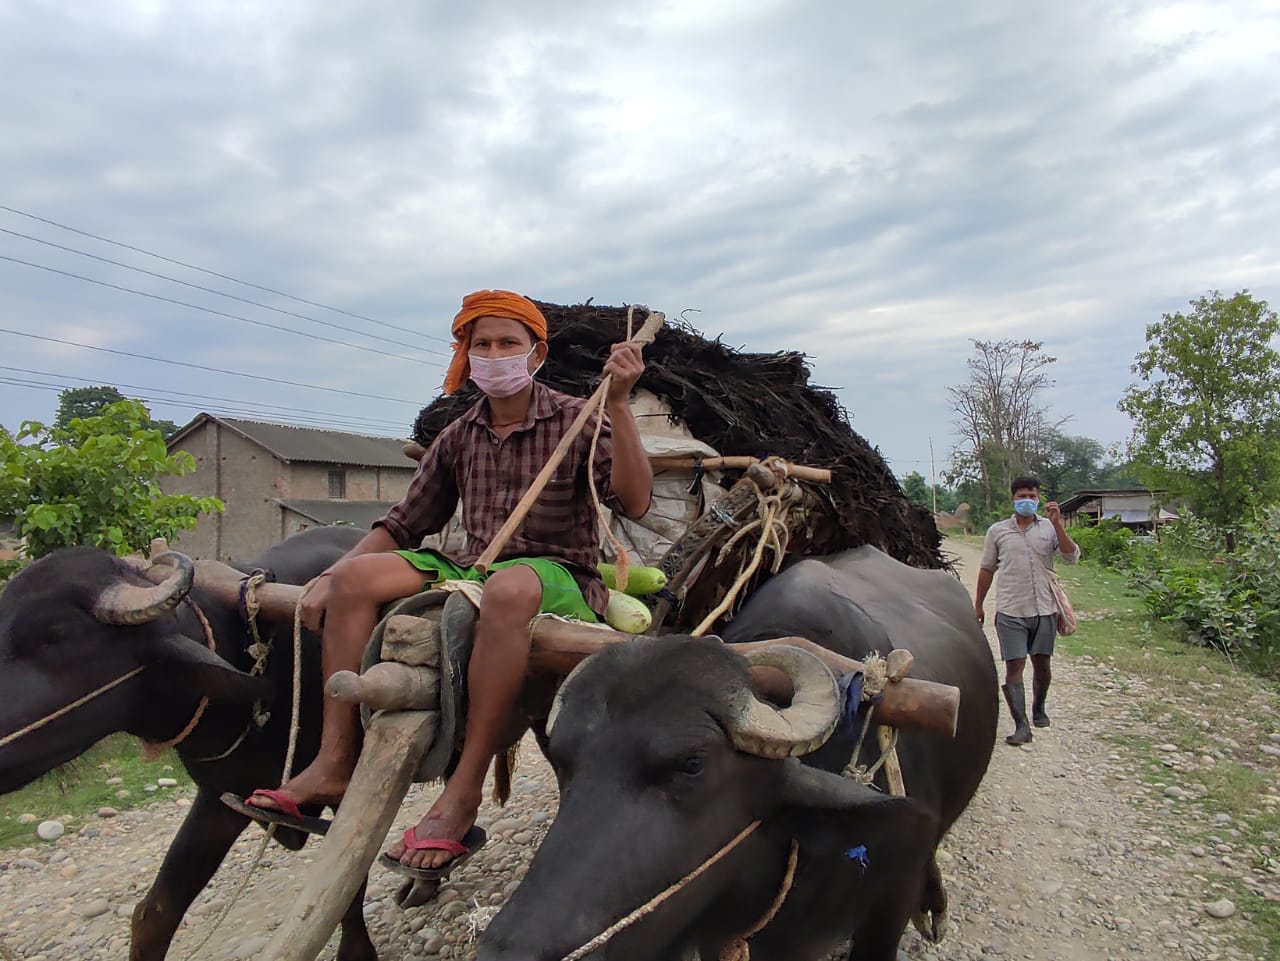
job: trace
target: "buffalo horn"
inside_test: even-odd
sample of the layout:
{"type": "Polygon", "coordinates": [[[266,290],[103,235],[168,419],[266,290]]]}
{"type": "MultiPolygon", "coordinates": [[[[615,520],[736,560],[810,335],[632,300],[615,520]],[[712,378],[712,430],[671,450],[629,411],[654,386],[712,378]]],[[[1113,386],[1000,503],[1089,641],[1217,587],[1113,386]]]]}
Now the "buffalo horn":
{"type": "Polygon", "coordinates": [[[193,561],[182,553],[167,551],[153,558],[145,576],[152,580],[156,580],[157,568],[163,566],[173,568],[154,586],[143,586],[120,581],[103,590],[94,603],[93,614],[101,622],[119,625],[136,625],[148,622],[174,609],[190,593],[195,573],[193,561]]]}
{"type": "Polygon", "coordinates": [[[750,665],[774,667],[786,673],[792,681],[794,693],[790,707],[780,709],[758,698],[749,687],[742,688],[731,697],[729,716],[726,720],[736,749],[761,757],[780,758],[806,755],[824,744],[837,725],[840,715],[840,699],[838,687],[833,674],[815,655],[796,647],[779,645],[749,652],[745,658],[750,665]]]}

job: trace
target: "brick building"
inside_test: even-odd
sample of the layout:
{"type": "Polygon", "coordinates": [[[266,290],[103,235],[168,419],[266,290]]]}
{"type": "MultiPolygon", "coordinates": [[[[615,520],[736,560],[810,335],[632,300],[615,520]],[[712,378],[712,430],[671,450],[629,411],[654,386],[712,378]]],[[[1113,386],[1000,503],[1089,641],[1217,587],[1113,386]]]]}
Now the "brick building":
{"type": "Polygon", "coordinates": [[[365,529],[403,496],[416,465],[403,454],[403,440],[200,414],[168,439],[169,452],[186,451],[195,458],[197,470],[184,476],[163,478],[165,492],[219,497],[226,505],[225,513],[202,516],[196,529],[180,536],[172,546],[196,558],[245,559],[309,526],[345,522],[365,529]]]}

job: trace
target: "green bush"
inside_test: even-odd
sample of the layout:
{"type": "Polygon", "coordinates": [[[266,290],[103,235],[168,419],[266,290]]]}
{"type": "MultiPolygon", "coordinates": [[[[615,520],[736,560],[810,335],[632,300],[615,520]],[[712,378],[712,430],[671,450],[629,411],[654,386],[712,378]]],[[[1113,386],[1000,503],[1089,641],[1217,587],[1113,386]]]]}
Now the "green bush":
{"type": "Polygon", "coordinates": [[[1277,552],[1280,545],[1280,508],[1263,511],[1234,529],[1234,550],[1227,550],[1227,531],[1198,518],[1188,518],[1164,529],[1160,541],[1136,560],[1132,576],[1142,592],[1144,604],[1155,617],[1183,626],[1189,643],[1212,646],[1242,660],[1261,673],[1275,674],[1280,667],[1280,581],[1277,552]]]}
{"type": "Polygon", "coordinates": [[[1139,543],[1131,532],[1115,518],[1107,518],[1096,524],[1070,528],[1070,537],[1081,547],[1081,559],[1113,569],[1123,569],[1128,568],[1135,546],[1139,543]]]}
{"type": "Polygon", "coordinates": [[[223,509],[219,499],[163,493],[158,480],[164,475],[182,475],[196,468],[193,457],[185,452],[169,453],[160,431],[153,428],[146,408],[135,400],[108,404],[97,417],[74,418],[64,427],[49,427],[37,422],[25,422],[13,437],[0,430],[0,520],[11,521],[25,541],[25,555],[35,559],[62,547],[82,544],[100,547],[118,553],[145,551],[152,537],[174,538],[180,531],[194,527],[199,514],[223,509]]]}

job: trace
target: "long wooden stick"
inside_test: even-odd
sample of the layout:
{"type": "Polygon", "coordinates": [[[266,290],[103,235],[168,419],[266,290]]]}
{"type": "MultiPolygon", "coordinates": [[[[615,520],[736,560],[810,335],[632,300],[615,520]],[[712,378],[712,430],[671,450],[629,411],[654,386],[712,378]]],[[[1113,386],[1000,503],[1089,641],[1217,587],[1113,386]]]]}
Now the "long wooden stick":
{"type": "MultiPolygon", "coordinates": [[[[596,411],[612,380],[611,375],[607,375],[583,407],[579,414],[559,442],[546,463],[516,507],[485,550],[475,562],[474,567],[481,573],[487,573],[489,566],[496,561],[505,545],[519,528],[558,466],[563,460],[587,422],[596,411]]],[[[652,343],[659,329],[665,321],[665,314],[653,311],[630,342],[643,345],[652,343]]]]}
{"type": "MultiPolygon", "coordinates": [[[[656,455],[649,458],[650,464],[655,471],[675,469],[692,469],[701,466],[707,469],[744,469],[760,461],[757,457],[745,456],[731,456],[699,458],[677,455],[656,455]]],[[[827,469],[785,463],[787,475],[796,479],[826,484],[832,482],[832,472],[827,469]]]]}
{"type": "Polygon", "coordinates": [[[348,789],[330,829],[316,853],[301,895],[281,907],[282,923],[260,956],[268,961],[312,961],[319,956],[366,875],[400,809],[420,757],[435,735],[440,714],[433,711],[405,711],[375,715],[365,736],[364,745],[348,789]]]}
{"type": "MultiPolygon", "coordinates": [[[[692,469],[700,465],[707,469],[745,469],[760,460],[751,456],[733,456],[696,458],[682,455],[649,455],[648,459],[653,471],[692,469]]],[[[787,463],[787,475],[800,480],[828,484],[832,482],[832,471],[823,468],[787,463]]],[[[405,455],[415,461],[420,461],[427,449],[415,441],[409,441],[403,447],[405,455]]]]}

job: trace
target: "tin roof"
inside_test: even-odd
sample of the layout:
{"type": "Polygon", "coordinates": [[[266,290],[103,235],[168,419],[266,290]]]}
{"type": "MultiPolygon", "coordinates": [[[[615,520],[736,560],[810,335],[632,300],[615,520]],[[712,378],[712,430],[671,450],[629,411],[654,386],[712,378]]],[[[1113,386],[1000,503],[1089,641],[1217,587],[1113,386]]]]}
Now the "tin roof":
{"type": "Polygon", "coordinates": [[[413,470],[416,465],[402,452],[406,439],[368,435],[217,416],[202,412],[168,439],[170,449],[204,423],[214,422],[264,448],[284,462],[307,462],[369,467],[381,467],[413,470]]]}

